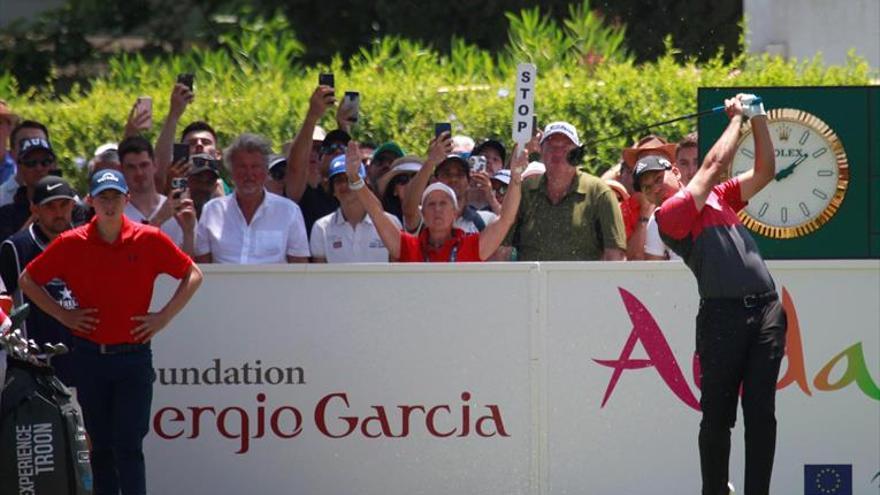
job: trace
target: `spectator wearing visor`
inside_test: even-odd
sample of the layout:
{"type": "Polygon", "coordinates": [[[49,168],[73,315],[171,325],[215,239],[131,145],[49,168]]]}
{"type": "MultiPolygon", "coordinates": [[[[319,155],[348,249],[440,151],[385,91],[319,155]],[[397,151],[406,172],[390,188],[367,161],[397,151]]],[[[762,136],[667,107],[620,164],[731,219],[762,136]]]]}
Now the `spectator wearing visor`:
{"type": "Polygon", "coordinates": [[[491,179],[492,190],[496,201],[500,204],[502,204],[511,180],[511,171],[508,169],[504,169],[496,172],[491,179]]]}
{"type": "Polygon", "coordinates": [[[382,198],[382,192],[380,191],[379,182],[380,178],[390,171],[397,160],[405,156],[404,150],[395,142],[391,141],[382,144],[373,152],[369,167],[367,168],[368,180],[368,185],[382,198]]]}
{"type": "Polygon", "coordinates": [[[568,154],[581,144],[575,126],[566,122],[553,122],[546,127],[540,139],[542,160],[547,170],[542,176],[530,178],[523,186],[523,202],[511,236],[511,245],[517,249],[519,261],[564,261],[625,260],[626,240],[624,226],[617,200],[611,189],[600,179],[581,171],[568,161],[568,154]]]}
{"type": "Polygon", "coordinates": [[[271,155],[269,162],[269,172],[265,186],[267,191],[281,196],[285,196],[284,191],[284,178],[286,174],[287,166],[287,160],[285,155],[271,155]]]}
{"type": "Polygon", "coordinates": [[[453,226],[467,233],[482,232],[489,225],[499,217],[491,212],[478,210],[466,204],[470,173],[470,165],[466,159],[456,154],[452,154],[452,141],[447,131],[431,140],[428,157],[425,163],[409,184],[403,204],[404,226],[409,233],[418,230],[422,224],[422,216],[420,210],[422,194],[434,174],[435,180],[449,186],[456,194],[457,214],[453,226]]]}
{"type": "Polygon", "coordinates": [[[390,213],[395,216],[402,225],[403,219],[402,203],[409,183],[423,165],[422,159],[413,155],[407,155],[394,161],[390,170],[378,180],[378,195],[381,199],[385,211],[390,213]]]}
{"type": "Polygon", "coordinates": [[[225,151],[225,161],[229,166],[231,177],[235,185],[234,193],[210,200],[204,207],[198,226],[196,257],[197,262],[240,264],[307,263],[310,255],[307,237],[300,208],[293,202],[265,190],[271,146],[269,142],[261,136],[246,133],[239,136],[225,151]]]}
{"type": "MultiPolygon", "coordinates": [[[[332,192],[339,202],[340,206],[335,212],[317,220],[313,226],[310,238],[310,245],[313,262],[329,263],[389,262],[389,254],[373,223],[361,202],[350,188],[346,171],[346,155],[338,155],[331,163],[329,170],[329,183],[332,192]]],[[[399,220],[390,213],[385,212],[384,215],[399,231],[401,227],[399,220]]],[[[362,181],[368,176],[362,164],[359,169],[359,176],[362,181]]]]}
{"type": "Polygon", "coordinates": [[[357,147],[350,143],[346,159],[349,189],[354,191],[372,219],[388,251],[392,261],[411,262],[473,262],[486,260],[498,249],[512,224],[519,204],[521,179],[518,170],[525,167],[526,158],[523,154],[514,166],[520,168],[513,172],[511,183],[499,220],[486,227],[482,232],[468,233],[453,225],[460,211],[456,192],[443,182],[435,182],[421,192],[421,207],[424,217],[424,228],[416,235],[402,231],[387,217],[379,201],[358,176],[357,147]]]}

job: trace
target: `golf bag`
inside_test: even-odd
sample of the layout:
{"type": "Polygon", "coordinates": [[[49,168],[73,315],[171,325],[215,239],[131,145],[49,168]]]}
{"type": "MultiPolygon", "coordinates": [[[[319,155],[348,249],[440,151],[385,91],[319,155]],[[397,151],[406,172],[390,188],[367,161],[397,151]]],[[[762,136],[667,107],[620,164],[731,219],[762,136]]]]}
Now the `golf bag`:
{"type": "Polygon", "coordinates": [[[0,395],[0,494],[67,495],[87,495],[92,493],[92,478],[86,434],[79,406],[69,389],[56,377],[50,366],[39,366],[15,359],[9,359],[4,386],[0,395]]]}

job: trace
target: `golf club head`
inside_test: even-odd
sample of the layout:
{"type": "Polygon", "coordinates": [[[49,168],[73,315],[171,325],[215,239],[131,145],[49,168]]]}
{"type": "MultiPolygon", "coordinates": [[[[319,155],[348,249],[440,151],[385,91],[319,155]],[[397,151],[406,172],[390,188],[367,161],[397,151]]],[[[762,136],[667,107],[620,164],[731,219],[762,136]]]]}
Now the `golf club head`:
{"type": "Polygon", "coordinates": [[[57,355],[65,354],[69,352],[69,348],[63,343],[58,343],[54,345],[54,354],[57,355]]]}

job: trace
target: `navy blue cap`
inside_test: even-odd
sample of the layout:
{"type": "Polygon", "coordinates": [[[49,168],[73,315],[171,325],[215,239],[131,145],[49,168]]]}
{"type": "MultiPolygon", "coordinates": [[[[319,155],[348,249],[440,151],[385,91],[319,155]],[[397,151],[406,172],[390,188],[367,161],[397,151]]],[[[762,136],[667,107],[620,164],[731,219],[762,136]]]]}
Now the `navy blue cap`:
{"type": "Polygon", "coordinates": [[[92,177],[90,183],[90,195],[94,197],[106,190],[116,190],[124,194],[128,194],[128,187],[123,174],[119,171],[111,169],[103,169],[95,173],[92,177]]]}
{"type": "Polygon", "coordinates": [[[34,138],[28,138],[20,141],[18,155],[20,161],[23,161],[26,156],[32,152],[39,150],[47,151],[54,159],[56,156],[50,144],[46,139],[36,137],[34,138]]]}

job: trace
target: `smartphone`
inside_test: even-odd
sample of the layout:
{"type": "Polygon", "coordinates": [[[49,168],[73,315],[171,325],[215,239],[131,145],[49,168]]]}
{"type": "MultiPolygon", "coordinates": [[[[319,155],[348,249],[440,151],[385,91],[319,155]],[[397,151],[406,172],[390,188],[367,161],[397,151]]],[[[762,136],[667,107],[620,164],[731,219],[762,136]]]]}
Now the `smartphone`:
{"type": "Polygon", "coordinates": [[[533,136],[537,135],[539,131],[537,115],[533,115],[532,124],[532,136],[533,136]]]}
{"type": "Polygon", "coordinates": [[[172,198],[176,199],[180,199],[186,190],[188,186],[188,179],[184,177],[176,177],[171,179],[172,198]]]}
{"type": "Polygon", "coordinates": [[[172,179],[171,186],[173,190],[186,190],[188,186],[188,179],[184,177],[177,177],[172,179]]]}
{"type": "Polygon", "coordinates": [[[335,89],[334,73],[321,73],[319,76],[319,85],[325,85],[335,89]]]}
{"type": "Polygon", "coordinates": [[[184,143],[174,143],[173,148],[173,152],[172,163],[177,163],[181,161],[187,161],[189,158],[189,145],[184,143]]]}
{"type": "Polygon", "coordinates": [[[480,155],[473,155],[468,158],[468,162],[472,173],[485,171],[487,167],[487,160],[484,156],[480,155]]]}
{"type": "Polygon", "coordinates": [[[442,133],[447,132],[451,135],[451,123],[435,123],[434,130],[435,128],[435,137],[439,137],[442,133]]]}
{"type": "Polygon", "coordinates": [[[351,91],[346,91],[343,100],[342,105],[346,106],[350,106],[354,108],[354,109],[351,115],[350,122],[354,123],[358,123],[359,113],[359,93],[351,91]]]}
{"type": "Polygon", "coordinates": [[[194,73],[182,73],[177,76],[177,82],[186,86],[190,91],[194,91],[194,73]]]}
{"type": "Polygon", "coordinates": [[[136,104],[138,108],[138,113],[144,113],[148,115],[148,119],[144,122],[143,126],[146,130],[152,127],[152,98],[149,96],[141,96],[137,98],[136,104]]]}

